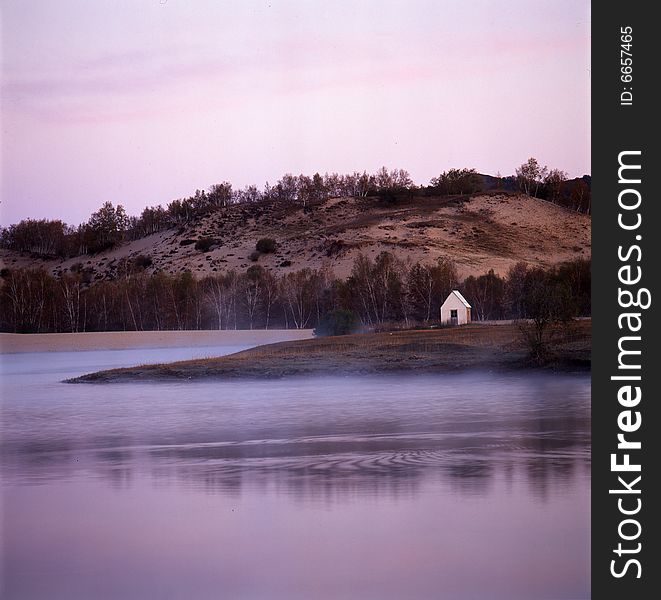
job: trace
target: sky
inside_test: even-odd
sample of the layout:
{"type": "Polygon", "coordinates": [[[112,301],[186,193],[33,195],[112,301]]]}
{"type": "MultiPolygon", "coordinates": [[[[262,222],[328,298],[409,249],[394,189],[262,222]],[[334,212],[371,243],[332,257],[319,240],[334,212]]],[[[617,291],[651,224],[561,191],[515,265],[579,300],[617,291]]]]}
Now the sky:
{"type": "Polygon", "coordinates": [[[307,0],[1,0],[0,5],[1,62],[0,81],[0,225],[26,218],[58,218],[77,225],[107,200],[124,206],[131,215],[226,180],[236,187],[275,181],[284,173],[376,171],[380,166],[407,169],[416,183],[423,184],[449,168],[474,168],[483,173],[508,175],[531,155],[550,167],[563,169],[572,177],[590,173],[590,3],[586,0],[383,0],[319,1],[307,0]]]}

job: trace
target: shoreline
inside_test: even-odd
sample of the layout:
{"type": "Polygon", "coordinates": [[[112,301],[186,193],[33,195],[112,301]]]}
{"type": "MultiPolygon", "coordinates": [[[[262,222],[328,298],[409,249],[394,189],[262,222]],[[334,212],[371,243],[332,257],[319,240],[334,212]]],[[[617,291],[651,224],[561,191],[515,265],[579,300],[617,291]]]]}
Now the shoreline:
{"type": "Polygon", "coordinates": [[[275,336],[287,340],[312,339],[312,329],[297,330],[293,329],[285,330],[278,329],[268,330],[259,330],[178,330],[156,331],[124,331],[27,334],[0,333],[0,354],[12,354],[36,352],[68,352],[106,350],[113,350],[188,347],[212,347],[226,345],[251,344],[258,345],[270,342],[275,336]]]}
{"type": "Polygon", "coordinates": [[[106,370],[80,376],[66,381],[70,383],[100,383],[176,381],[223,379],[276,379],[298,376],[334,376],[392,373],[446,373],[468,371],[487,371],[510,372],[524,370],[574,372],[589,372],[591,365],[591,321],[575,321],[568,327],[554,327],[548,342],[549,361],[543,366],[529,362],[527,350],[516,325],[489,325],[475,324],[447,329],[389,332],[306,339],[268,344],[220,357],[106,370]]]}

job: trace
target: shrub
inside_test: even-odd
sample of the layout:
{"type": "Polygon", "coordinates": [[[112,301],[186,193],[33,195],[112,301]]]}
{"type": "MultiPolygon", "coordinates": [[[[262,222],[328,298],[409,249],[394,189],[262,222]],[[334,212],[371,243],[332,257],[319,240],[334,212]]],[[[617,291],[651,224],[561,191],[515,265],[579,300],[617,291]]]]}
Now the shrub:
{"type": "Polygon", "coordinates": [[[149,267],[153,264],[152,258],[148,255],[141,254],[134,258],[134,265],[138,268],[145,269],[149,267]]]}
{"type": "Polygon", "coordinates": [[[314,335],[318,337],[329,336],[345,335],[353,333],[358,329],[360,323],[358,317],[353,311],[344,309],[337,309],[326,313],[321,319],[317,327],[314,331],[314,335]]]}
{"type": "Polygon", "coordinates": [[[256,250],[260,253],[265,254],[272,253],[276,251],[277,245],[274,239],[270,238],[262,238],[256,242],[256,250]]]}
{"type": "Polygon", "coordinates": [[[256,251],[253,251],[248,257],[252,262],[256,262],[258,261],[260,256],[261,256],[260,252],[256,251]]]}
{"type": "Polygon", "coordinates": [[[387,189],[385,190],[379,190],[376,194],[380,201],[390,205],[396,204],[407,198],[411,196],[408,192],[401,192],[394,190],[387,189]]]}
{"type": "Polygon", "coordinates": [[[219,244],[219,242],[217,239],[209,237],[203,237],[198,239],[194,246],[196,250],[203,252],[207,252],[211,250],[215,246],[219,244]]]}
{"type": "Polygon", "coordinates": [[[196,241],[192,239],[184,239],[179,242],[180,247],[181,246],[187,246],[195,243],[196,241]]]}
{"type": "Polygon", "coordinates": [[[333,239],[335,240],[330,240],[324,243],[321,250],[325,251],[326,256],[330,257],[342,255],[349,249],[349,245],[340,239],[333,239]]]}
{"type": "Polygon", "coordinates": [[[89,285],[92,282],[94,274],[94,269],[90,267],[85,267],[81,272],[81,281],[85,284],[89,285]]]}
{"type": "Polygon", "coordinates": [[[249,280],[254,281],[260,280],[263,276],[265,272],[264,268],[259,265],[252,265],[246,269],[246,274],[249,280]]]}

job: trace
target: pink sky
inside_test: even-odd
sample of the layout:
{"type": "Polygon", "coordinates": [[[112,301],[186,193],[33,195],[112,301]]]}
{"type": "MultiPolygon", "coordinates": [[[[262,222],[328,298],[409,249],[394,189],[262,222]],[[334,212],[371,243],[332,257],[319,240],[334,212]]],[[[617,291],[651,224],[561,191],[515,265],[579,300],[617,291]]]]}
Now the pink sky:
{"type": "Polygon", "coordinates": [[[590,43],[589,2],[583,0],[369,1],[353,0],[348,2],[153,0],[2,0],[2,51],[0,223],[4,225],[25,218],[59,218],[78,224],[107,199],[136,215],[146,205],[163,204],[226,179],[237,187],[274,181],[285,173],[372,171],[383,165],[407,169],[418,184],[451,167],[473,167],[482,172],[509,174],[531,155],[576,177],[590,172],[590,43]]]}

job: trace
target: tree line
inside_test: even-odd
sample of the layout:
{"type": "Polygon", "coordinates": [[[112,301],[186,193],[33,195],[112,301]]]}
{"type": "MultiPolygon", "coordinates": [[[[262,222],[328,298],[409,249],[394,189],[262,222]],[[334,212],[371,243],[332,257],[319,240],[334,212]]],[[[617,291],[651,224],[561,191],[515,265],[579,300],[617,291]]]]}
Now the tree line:
{"type": "Polygon", "coordinates": [[[90,216],[88,221],[77,226],[68,225],[60,220],[26,219],[0,230],[0,246],[17,251],[29,253],[44,257],[69,257],[96,253],[110,248],[124,241],[136,239],[175,227],[180,227],[206,214],[236,204],[278,203],[295,205],[311,211],[316,204],[333,197],[361,198],[376,197],[388,202],[394,202],[403,197],[421,196],[432,197],[475,193],[492,189],[517,190],[584,213],[591,213],[590,177],[569,181],[565,171],[540,166],[536,159],[531,158],[516,170],[516,175],[506,177],[481,175],[474,169],[450,169],[433,178],[427,186],[416,186],[406,170],[381,168],[376,173],[354,172],[349,174],[327,173],[323,175],[316,173],[312,176],[286,174],[272,185],[267,182],[262,190],[253,185],[237,190],[228,181],[213,185],[207,190],[198,190],[190,197],[174,200],[165,206],[145,207],[139,216],[128,216],[123,206],[106,202],[90,216]]]}
{"type": "Polygon", "coordinates": [[[171,275],[161,272],[149,274],[141,260],[124,261],[117,278],[89,285],[83,269],[55,278],[43,269],[5,269],[2,273],[3,284],[0,293],[0,327],[2,331],[29,333],[99,331],[284,328],[315,328],[332,311],[349,311],[366,327],[374,329],[438,323],[440,305],[452,289],[459,289],[473,306],[473,320],[537,318],[542,314],[558,319],[589,315],[591,311],[590,290],[590,261],[578,259],[547,269],[518,263],[503,277],[491,271],[478,277],[471,276],[459,281],[455,264],[444,258],[430,264],[404,262],[387,251],[372,259],[364,255],[357,256],[347,279],[337,278],[329,268],[306,268],[278,276],[258,265],[251,266],[245,272],[229,271],[197,280],[189,271],[171,275]]]}

